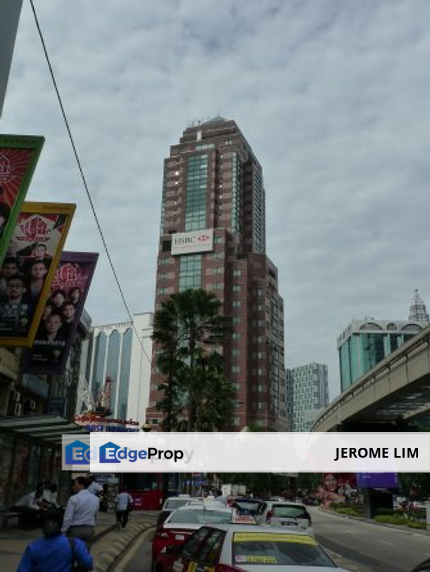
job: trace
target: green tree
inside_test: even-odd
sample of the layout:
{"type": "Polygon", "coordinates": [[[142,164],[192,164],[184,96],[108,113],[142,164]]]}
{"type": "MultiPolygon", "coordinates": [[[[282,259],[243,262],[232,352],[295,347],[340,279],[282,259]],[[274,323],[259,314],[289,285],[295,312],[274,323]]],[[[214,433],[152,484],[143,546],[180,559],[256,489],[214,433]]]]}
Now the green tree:
{"type": "Polygon", "coordinates": [[[225,427],[230,418],[234,391],[224,372],[224,361],[217,347],[221,345],[231,328],[229,319],[222,315],[222,303],[216,296],[201,289],[190,289],[174,294],[164,301],[154,315],[153,339],[160,348],[157,358],[157,366],[167,380],[159,387],[164,390],[164,398],[157,403],[157,408],[165,413],[164,431],[184,429],[185,422],[187,431],[220,430],[225,427]],[[214,407],[215,401],[220,408],[214,407]],[[212,399],[212,408],[208,405],[212,399]]]}

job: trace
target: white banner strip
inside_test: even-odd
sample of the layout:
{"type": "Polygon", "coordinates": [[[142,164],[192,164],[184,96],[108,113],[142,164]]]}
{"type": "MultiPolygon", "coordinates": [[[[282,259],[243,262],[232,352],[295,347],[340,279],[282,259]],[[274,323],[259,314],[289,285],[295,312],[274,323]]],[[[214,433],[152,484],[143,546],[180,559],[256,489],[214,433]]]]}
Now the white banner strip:
{"type": "Polygon", "coordinates": [[[430,472],[430,435],[426,433],[202,433],[95,433],[90,433],[90,444],[69,436],[65,436],[64,447],[63,468],[76,470],[89,461],[91,472],[282,472],[430,472]]]}

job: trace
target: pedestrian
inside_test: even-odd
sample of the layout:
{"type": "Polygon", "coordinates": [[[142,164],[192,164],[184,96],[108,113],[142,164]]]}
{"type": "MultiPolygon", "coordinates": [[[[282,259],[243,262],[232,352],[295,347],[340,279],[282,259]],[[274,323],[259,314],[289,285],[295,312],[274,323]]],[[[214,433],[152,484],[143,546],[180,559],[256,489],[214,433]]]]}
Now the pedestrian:
{"type": "Polygon", "coordinates": [[[73,572],[75,562],[79,565],[81,570],[93,570],[93,559],[85,545],[85,543],[79,539],[67,539],[61,532],[61,523],[62,519],[61,514],[57,511],[48,511],[45,517],[43,528],[43,538],[35,540],[29,544],[26,548],[16,572],[73,572]]]}
{"type": "Polygon", "coordinates": [[[121,528],[125,528],[127,524],[130,512],[132,508],[134,501],[132,497],[124,487],[117,496],[116,519],[116,527],[118,531],[121,528]]]}
{"type": "Polygon", "coordinates": [[[41,489],[28,493],[19,498],[10,509],[12,511],[21,513],[20,522],[20,526],[25,529],[30,529],[35,528],[41,524],[42,520],[42,510],[43,494],[41,489]]]}
{"type": "Polygon", "coordinates": [[[71,537],[79,538],[85,541],[89,550],[94,540],[95,534],[95,526],[97,514],[99,510],[99,498],[87,491],[88,481],[84,476],[79,476],[73,481],[72,488],[75,494],[70,497],[65,510],[62,532],[71,537]]]}
{"type": "Polygon", "coordinates": [[[90,474],[86,476],[89,483],[88,488],[87,490],[94,495],[99,496],[103,492],[103,488],[100,484],[95,481],[95,476],[91,474],[90,474]]]}

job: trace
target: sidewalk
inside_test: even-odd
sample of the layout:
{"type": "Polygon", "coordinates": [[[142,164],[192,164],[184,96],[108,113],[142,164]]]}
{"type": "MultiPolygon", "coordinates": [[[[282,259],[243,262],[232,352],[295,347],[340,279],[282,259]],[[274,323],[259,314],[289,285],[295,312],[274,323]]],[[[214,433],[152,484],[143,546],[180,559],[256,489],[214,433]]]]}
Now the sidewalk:
{"type": "MultiPolygon", "coordinates": [[[[115,531],[115,514],[99,512],[96,528],[96,541],[93,545],[91,552],[94,558],[95,565],[94,569],[100,572],[108,571],[108,566],[126,549],[141,532],[155,525],[157,511],[137,511],[131,513],[131,518],[125,530],[115,531]]],[[[0,530],[0,571],[14,572],[17,568],[22,555],[26,547],[31,541],[41,537],[42,533],[40,528],[28,531],[11,526],[0,530]]]]}

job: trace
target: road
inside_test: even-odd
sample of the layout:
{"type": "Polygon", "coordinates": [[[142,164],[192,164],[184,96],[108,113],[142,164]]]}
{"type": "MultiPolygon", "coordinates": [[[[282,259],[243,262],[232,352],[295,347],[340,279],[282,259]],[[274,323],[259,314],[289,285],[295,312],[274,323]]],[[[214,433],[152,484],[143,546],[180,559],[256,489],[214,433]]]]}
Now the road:
{"type": "MultiPolygon", "coordinates": [[[[326,513],[316,508],[310,508],[317,539],[330,553],[339,565],[353,572],[409,572],[412,568],[425,559],[430,557],[430,536],[409,530],[390,528],[326,513]]],[[[127,553],[115,570],[119,572],[150,572],[152,531],[147,531],[127,553]]]]}
{"type": "Polygon", "coordinates": [[[317,509],[311,509],[314,528],[318,541],[326,548],[340,557],[339,564],[357,572],[409,572],[412,568],[425,559],[430,557],[430,536],[415,531],[386,527],[326,513],[317,509]]]}

